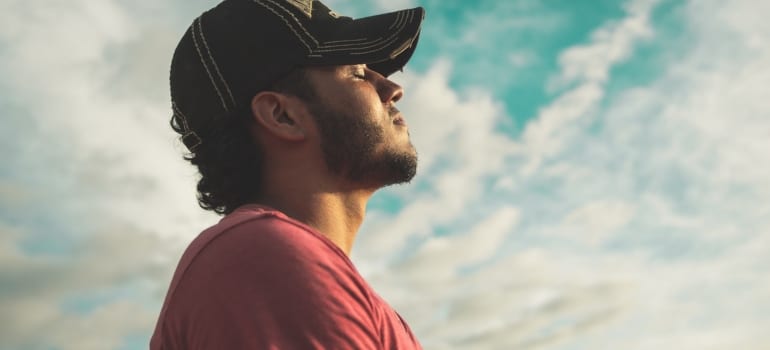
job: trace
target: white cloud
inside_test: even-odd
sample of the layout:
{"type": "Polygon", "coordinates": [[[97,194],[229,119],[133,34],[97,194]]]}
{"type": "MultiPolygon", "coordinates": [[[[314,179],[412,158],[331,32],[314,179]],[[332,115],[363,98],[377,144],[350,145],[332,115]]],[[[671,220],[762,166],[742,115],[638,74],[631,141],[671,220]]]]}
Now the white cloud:
{"type": "Polygon", "coordinates": [[[0,259],[4,261],[0,305],[6,311],[1,318],[3,345],[18,348],[102,349],[119,347],[127,337],[149,333],[154,325],[157,304],[167,286],[174,265],[185,242],[214,220],[196,207],[194,200],[194,172],[183,162],[167,124],[169,109],[159,103],[154,90],[144,90],[138,76],[152,81],[146,85],[167,85],[167,67],[178,33],[171,34],[173,23],[143,26],[117,2],[81,0],[64,4],[54,1],[35,2],[3,1],[0,22],[0,44],[3,48],[4,97],[22,106],[17,112],[33,127],[9,135],[11,144],[18,145],[19,152],[9,155],[20,178],[3,178],[1,192],[11,194],[0,202],[4,215],[0,219],[0,259]],[[62,254],[31,253],[27,247],[52,245],[67,241],[62,254]],[[157,62],[165,62],[158,73],[157,62]]]}
{"type": "Polygon", "coordinates": [[[560,234],[575,235],[581,235],[585,237],[580,239],[595,244],[605,240],[609,234],[615,233],[616,230],[628,224],[633,217],[634,213],[633,205],[620,201],[615,201],[601,200],[587,203],[567,214],[564,220],[562,230],[560,234]]]}
{"type": "MultiPolygon", "coordinates": [[[[600,81],[586,81],[545,108],[536,122],[528,126],[521,146],[497,133],[495,122],[500,120],[500,109],[483,108],[477,104],[490,98],[477,92],[472,98],[461,99],[446,87],[447,63],[439,63],[426,77],[407,81],[406,89],[417,106],[405,101],[404,110],[418,118],[409,118],[423,167],[434,180],[432,190],[424,194],[409,197],[411,202],[396,217],[379,220],[373,225],[381,229],[367,230],[357,248],[364,246],[360,256],[369,258],[392,248],[405,247],[409,237],[425,237],[435,226],[454,226],[451,231],[468,230],[466,234],[449,237],[430,238],[411,257],[392,266],[386,271],[373,269],[371,280],[402,310],[429,347],[442,348],[470,347],[477,348],[510,347],[535,348],[539,345],[557,343],[561,339],[611,321],[624,306],[623,279],[608,278],[594,282],[607,293],[589,293],[595,286],[580,284],[597,278],[587,270],[575,274],[574,269],[587,263],[580,261],[574,265],[550,264],[538,257],[551,254],[521,254],[537,258],[536,270],[516,268],[524,263],[517,258],[500,259],[484,265],[480,270],[462,272],[461,267],[478,256],[472,252],[476,245],[486,246],[481,256],[495,256],[489,246],[503,247],[506,240],[515,239],[512,230],[519,221],[520,208],[485,206],[481,199],[499,197],[483,187],[486,177],[497,177],[509,167],[505,160],[524,157],[537,160],[534,166],[510,170],[513,177],[526,181],[537,176],[540,161],[546,156],[556,156],[572,140],[567,137],[573,122],[594,108],[604,94],[600,81]],[[494,222],[504,217],[516,217],[502,231],[507,237],[487,239],[489,228],[463,226],[464,219],[494,222]],[[535,336],[561,323],[567,325],[543,336],[535,336]],[[449,166],[433,168],[436,163],[447,159],[449,166]],[[574,279],[565,280],[563,274],[567,270],[574,279]],[[545,265],[551,265],[552,271],[544,272],[545,265]],[[424,294],[415,296],[414,289],[424,294]]],[[[612,222],[598,220],[590,206],[566,221],[581,220],[591,228],[599,226],[609,231],[623,225],[629,218],[619,218],[612,222]]],[[[606,35],[596,37],[594,45],[606,45],[607,36],[617,37],[612,30],[623,32],[613,25],[606,35]]],[[[630,36],[616,45],[630,46],[635,37],[630,36]]],[[[617,205],[619,214],[629,216],[627,207],[617,205]]]]}
{"type": "MultiPolygon", "coordinates": [[[[377,219],[382,228],[366,229],[363,244],[385,240],[424,244],[393,264],[368,271],[373,284],[404,314],[429,348],[479,348],[566,349],[589,348],[679,349],[724,348],[765,349],[770,292],[764,278],[770,270],[768,255],[769,174],[770,120],[763,92],[770,75],[770,49],[760,38],[770,33],[753,2],[693,2],[684,8],[689,29],[687,46],[671,46],[659,79],[648,85],[617,92],[605,91],[612,67],[632,56],[639,41],[660,40],[648,21],[653,2],[630,2],[629,17],[597,29],[589,43],[565,50],[561,60],[562,70],[555,80],[563,91],[528,124],[520,143],[502,140],[511,147],[490,155],[487,138],[479,137],[469,150],[482,158],[499,160],[486,167],[483,162],[431,169],[427,175],[437,179],[426,193],[412,195],[404,211],[393,217],[377,219]],[[496,243],[508,251],[477,268],[463,271],[464,252],[472,237],[485,238],[472,225],[496,214],[489,203],[506,204],[519,213],[515,231],[496,243]],[[424,239],[437,226],[446,227],[450,235],[424,239]],[[486,174],[498,180],[490,191],[482,185],[486,174]],[[452,241],[466,231],[469,240],[452,241]],[[442,179],[453,180],[443,187],[442,179]]],[[[457,111],[478,101],[440,97],[453,94],[429,73],[425,79],[411,81],[406,90],[421,103],[424,116],[450,116],[413,132],[414,139],[427,138],[428,165],[440,159],[465,159],[456,145],[468,129],[499,137],[490,124],[470,125],[462,113],[443,112],[445,105],[457,111]],[[417,89],[436,93],[432,98],[413,94],[417,89]]]]}
{"type": "MultiPolygon", "coordinates": [[[[396,215],[372,212],[354,250],[356,260],[378,291],[404,315],[427,349],[571,349],[582,348],[766,349],[770,292],[768,272],[770,173],[770,127],[764,92],[770,77],[770,28],[761,15],[770,11],[753,1],[694,1],[685,7],[689,46],[671,48],[673,60],[661,68],[661,77],[650,84],[618,93],[605,90],[612,66],[631,56],[638,41],[661,39],[648,21],[651,2],[633,1],[627,18],[601,26],[588,42],[563,52],[555,99],[527,127],[520,140],[511,140],[496,129],[505,116],[503,106],[483,91],[453,91],[447,82],[453,66],[441,60],[426,74],[408,72],[400,76],[407,94],[402,106],[421,158],[421,172],[413,185],[392,190],[408,204],[396,215]],[[599,123],[600,130],[589,130],[590,123],[599,123]]],[[[173,136],[167,129],[167,112],[156,93],[139,88],[166,84],[165,72],[154,71],[154,62],[167,62],[179,28],[153,27],[152,32],[127,33],[126,28],[140,28],[118,3],[81,1],[58,8],[51,3],[29,5],[20,1],[1,3],[0,39],[13,50],[1,52],[18,90],[11,92],[26,105],[53,147],[71,154],[69,166],[35,164],[35,174],[50,172],[74,186],[63,198],[45,196],[47,188],[18,188],[4,178],[0,193],[28,203],[43,197],[56,208],[82,207],[72,222],[97,222],[75,242],[76,258],[29,256],[19,248],[20,237],[35,233],[6,223],[0,230],[0,252],[4,290],[0,304],[6,311],[1,339],[19,348],[53,344],[68,348],[111,348],[132,332],[150,332],[157,312],[145,303],[159,302],[181,245],[215,218],[201,214],[192,201],[193,172],[171,147],[173,136]],[[139,295],[109,300],[86,314],[71,314],[61,306],[67,299],[123,288],[139,295]],[[140,55],[122,60],[104,60],[108,52],[140,55]],[[149,50],[137,41],[148,36],[155,38],[149,50]],[[61,31],[45,30],[55,18],[61,31]],[[142,79],[126,79],[122,69],[142,79]]],[[[24,152],[43,153],[31,144],[24,152]]]]}
{"type": "Polygon", "coordinates": [[[494,131],[498,122],[503,118],[502,106],[492,100],[490,96],[471,91],[462,97],[448,87],[447,77],[450,67],[447,61],[438,61],[426,75],[420,76],[408,72],[397,78],[404,84],[407,97],[401,105],[410,128],[413,140],[420,156],[420,170],[415,182],[430,187],[428,192],[416,193],[407,187],[398,188],[399,193],[411,202],[399,212],[397,217],[370,217],[365,226],[374,228],[375,232],[364,234],[357,244],[355,253],[375,260],[403,248],[410,236],[428,236],[434,227],[453,223],[482,193],[483,177],[491,175],[501,170],[505,154],[516,146],[502,134],[494,131]],[[451,171],[433,171],[436,169],[443,169],[451,171]]]}
{"type": "MultiPolygon", "coordinates": [[[[189,189],[194,183],[194,174],[182,160],[180,151],[169,146],[174,145],[174,135],[168,128],[168,106],[158,103],[143,90],[117,89],[132,85],[132,79],[146,70],[152,71],[152,85],[167,86],[167,63],[158,70],[159,62],[169,62],[178,33],[171,34],[169,27],[141,27],[114,1],[82,1],[60,8],[52,3],[31,5],[18,1],[15,8],[19,11],[4,16],[4,24],[15,29],[1,39],[9,46],[8,66],[9,79],[17,83],[14,95],[21,100],[35,101],[25,105],[38,123],[40,136],[47,138],[47,147],[56,147],[69,152],[69,164],[64,167],[70,177],[88,193],[105,200],[107,196],[98,196],[99,191],[109,192],[110,213],[127,222],[152,223],[143,228],[172,236],[188,235],[192,228],[200,228],[201,223],[212,218],[193,214],[195,205],[189,189]],[[175,205],[182,206],[175,218],[149,207],[147,203],[168,203],[169,198],[177,199],[175,205]],[[149,43],[151,48],[164,48],[153,52],[147,52],[137,42],[149,43]],[[146,66],[122,66],[131,60],[145,62],[146,66]],[[105,60],[110,53],[116,54],[117,58],[105,60]],[[118,73],[118,69],[134,69],[134,71],[118,73]],[[180,219],[193,224],[179,224],[180,219]],[[147,62],[151,55],[153,67],[147,62]]],[[[42,171],[57,164],[38,164],[42,171]]]]}
{"type": "Polygon", "coordinates": [[[561,53],[559,59],[562,70],[557,79],[551,83],[556,89],[572,82],[585,82],[604,83],[608,78],[609,70],[617,63],[628,58],[633,51],[634,45],[641,39],[647,39],[653,35],[649,20],[651,9],[660,1],[656,0],[628,1],[627,7],[628,16],[616,23],[610,22],[592,33],[590,44],[572,47],[561,53]]]}
{"type": "Polygon", "coordinates": [[[31,233],[3,226],[0,230],[0,261],[3,267],[2,278],[3,291],[0,295],[0,305],[5,312],[0,316],[0,321],[4,326],[0,332],[5,346],[22,349],[32,348],[91,349],[118,348],[127,336],[149,332],[156,316],[155,304],[165,289],[170,278],[169,265],[174,263],[172,256],[181,248],[178,244],[138,230],[134,227],[104,227],[96,234],[90,233],[88,239],[74,244],[71,255],[63,256],[30,255],[19,248],[19,239],[31,233]],[[75,303],[73,307],[67,307],[68,302],[75,303]]]}
{"type": "Polygon", "coordinates": [[[512,67],[517,68],[517,69],[526,67],[530,65],[537,60],[537,56],[535,52],[526,50],[520,50],[512,52],[508,56],[508,60],[512,67]]]}
{"type": "MultiPolygon", "coordinates": [[[[549,32],[564,24],[565,20],[563,16],[553,13],[539,13],[531,8],[521,12],[515,2],[500,2],[493,5],[494,7],[488,11],[480,12],[468,12],[462,19],[467,22],[463,23],[464,29],[460,37],[456,38],[446,37],[453,42],[449,46],[459,49],[464,48],[472,48],[481,52],[485,50],[494,50],[497,46],[508,45],[512,42],[501,42],[501,36],[505,36],[508,41],[525,31],[549,32]],[[501,12],[508,15],[500,16],[501,12]]],[[[449,22],[448,26],[457,26],[459,23],[449,22]]]]}
{"type": "Polygon", "coordinates": [[[412,8],[418,6],[417,2],[413,0],[375,0],[374,2],[377,9],[376,13],[399,10],[407,8],[412,8]]]}

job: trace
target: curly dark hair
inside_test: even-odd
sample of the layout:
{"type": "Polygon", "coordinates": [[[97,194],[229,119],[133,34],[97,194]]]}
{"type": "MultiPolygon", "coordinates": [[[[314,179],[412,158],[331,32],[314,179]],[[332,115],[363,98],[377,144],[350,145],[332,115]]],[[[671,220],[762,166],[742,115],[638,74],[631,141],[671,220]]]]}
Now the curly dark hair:
{"type": "MultiPolygon", "coordinates": [[[[184,159],[197,166],[200,177],[197,186],[197,199],[201,208],[221,214],[229,214],[242,205],[253,202],[260,196],[260,188],[263,164],[262,150],[249,131],[249,125],[254,122],[249,103],[245,103],[225,118],[213,118],[217,121],[206,126],[204,141],[191,152],[185,155],[184,159]]],[[[306,100],[314,99],[315,94],[304,69],[298,68],[288,74],[273,85],[269,90],[293,95],[306,100]]],[[[170,121],[171,128],[182,136],[185,132],[180,121],[175,114],[170,121]]]]}

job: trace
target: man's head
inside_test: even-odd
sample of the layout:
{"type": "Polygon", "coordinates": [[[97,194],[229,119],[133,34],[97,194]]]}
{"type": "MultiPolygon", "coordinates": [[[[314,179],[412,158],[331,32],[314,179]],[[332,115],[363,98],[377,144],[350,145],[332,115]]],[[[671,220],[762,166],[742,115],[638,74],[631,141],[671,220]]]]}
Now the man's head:
{"type": "Polygon", "coordinates": [[[352,65],[318,69],[314,84],[318,90],[317,98],[309,103],[310,110],[315,117],[321,133],[321,146],[328,167],[351,182],[378,187],[410,181],[416,173],[417,161],[417,153],[410,141],[405,119],[394,105],[403,95],[401,87],[363,65],[352,65]]]}
{"type": "Polygon", "coordinates": [[[260,177],[264,169],[266,156],[263,141],[254,139],[254,127],[280,139],[287,126],[297,123],[308,129],[310,119],[328,170],[353,183],[376,187],[407,181],[413,177],[416,169],[416,154],[409,140],[405,124],[394,104],[402,95],[401,88],[385,77],[403,67],[414,51],[423,15],[421,7],[357,20],[339,16],[318,1],[300,0],[227,0],[197,18],[181,40],[172,61],[171,82],[173,108],[172,127],[182,135],[182,140],[191,152],[188,158],[200,170],[199,201],[202,207],[225,214],[259,196],[260,177]],[[277,102],[289,114],[275,115],[265,109],[277,102]]]}
{"type": "Polygon", "coordinates": [[[264,141],[278,137],[282,146],[285,142],[309,140],[315,132],[327,169],[351,185],[366,188],[376,188],[409,181],[415,175],[417,163],[416,152],[410,141],[405,119],[394,105],[404,95],[401,87],[362,64],[324,67],[311,67],[298,70],[291,79],[294,85],[283,86],[257,94],[252,101],[252,112],[263,133],[256,138],[264,141]]]}

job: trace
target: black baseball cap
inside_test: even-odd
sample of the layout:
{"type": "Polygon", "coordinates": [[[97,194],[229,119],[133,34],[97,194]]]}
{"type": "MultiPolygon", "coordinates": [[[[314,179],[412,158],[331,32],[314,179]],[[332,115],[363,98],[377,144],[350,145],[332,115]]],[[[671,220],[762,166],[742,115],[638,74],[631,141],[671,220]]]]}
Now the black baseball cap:
{"type": "Polygon", "coordinates": [[[183,131],[182,141],[191,152],[206,139],[206,129],[219,118],[230,118],[232,112],[248,105],[255,94],[271,87],[274,83],[297,67],[364,64],[386,77],[403,68],[415,50],[425,9],[418,7],[357,19],[339,15],[319,1],[307,0],[225,0],[194,20],[181,39],[174,53],[171,65],[170,81],[173,112],[183,131]]]}

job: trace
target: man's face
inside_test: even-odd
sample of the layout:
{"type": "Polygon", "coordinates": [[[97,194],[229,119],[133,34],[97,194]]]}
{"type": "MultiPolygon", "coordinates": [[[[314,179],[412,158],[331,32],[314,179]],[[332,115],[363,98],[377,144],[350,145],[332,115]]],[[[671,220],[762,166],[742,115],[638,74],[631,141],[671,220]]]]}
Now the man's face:
{"type": "Polygon", "coordinates": [[[309,110],[315,117],[321,137],[321,146],[328,167],[349,181],[367,186],[380,187],[409,181],[416,175],[417,153],[410,141],[406,123],[394,104],[403,94],[401,87],[363,65],[353,65],[321,68],[308,68],[308,78],[315,91],[315,99],[307,101],[309,110]]]}

